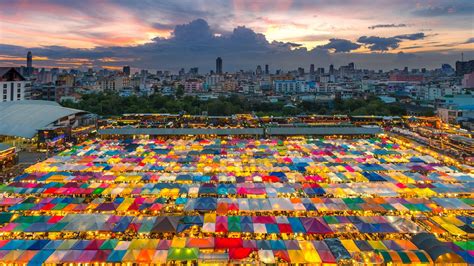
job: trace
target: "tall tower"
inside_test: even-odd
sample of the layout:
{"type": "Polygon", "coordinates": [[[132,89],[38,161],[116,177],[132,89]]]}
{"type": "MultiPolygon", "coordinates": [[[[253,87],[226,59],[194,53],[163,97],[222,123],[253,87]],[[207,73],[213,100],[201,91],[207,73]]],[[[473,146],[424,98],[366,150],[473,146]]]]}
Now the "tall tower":
{"type": "Polygon", "coordinates": [[[310,66],[310,73],[312,76],[315,72],[315,66],[316,65],[312,64],[310,66]]]}
{"type": "Polygon", "coordinates": [[[221,58],[222,57],[218,57],[216,60],[216,74],[222,74],[222,66],[223,62],[221,58]]]}
{"type": "Polygon", "coordinates": [[[27,74],[30,75],[33,73],[33,67],[32,63],[33,65],[32,52],[30,51],[28,51],[27,56],[27,74]]]}
{"type": "Polygon", "coordinates": [[[128,76],[130,76],[131,72],[130,66],[126,65],[128,66],[123,66],[123,73],[128,76]]]}
{"type": "Polygon", "coordinates": [[[265,74],[268,75],[269,73],[269,66],[267,63],[265,66],[265,74]]]}

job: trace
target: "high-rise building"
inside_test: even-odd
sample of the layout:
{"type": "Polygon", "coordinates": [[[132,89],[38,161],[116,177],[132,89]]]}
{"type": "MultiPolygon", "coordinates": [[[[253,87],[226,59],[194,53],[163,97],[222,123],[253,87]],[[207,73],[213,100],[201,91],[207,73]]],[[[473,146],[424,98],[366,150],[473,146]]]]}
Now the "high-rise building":
{"type": "Polygon", "coordinates": [[[27,56],[27,74],[30,75],[33,73],[33,65],[32,52],[30,51],[28,51],[27,56]]]}
{"type": "Polygon", "coordinates": [[[9,67],[0,67],[0,94],[1,96],[0,101],[6,102],[10,101],[25,100],[25,94],[26,86],[28,82],[15,68],[9,67]]]}
{"type": "Polygon", "coordinates": [[[131,72],[130,70],[130,66],[123,66],[123,73],[128,76],[130,76],[131,72]]]}
{"type": "Polygon", "coordinates": [[[216,74],[222,74],[223,72],[222,73],[223,62],[221,58],[222,57],[218,57],[216,60],[216,74]]]}
{"type": "Polygon", "coordinates": [[[58,86],[69,87],[74,87],[76,80],[75,76],[72,74],[63,74],[59,75],[56,81],[56,85],[58,86]]]}
{"type": "Polygon", "coordinates": [[[305,73],[304,68],[300,67],[298,67],[298,68],[297,72],[298,70],[298,75],[301,76],[303,76],[305,73]]]}
{"type": "Polygon", "coordinates": [[[334,74],[334,66],[332,63],[329,67],[329,74],[334,74]]]}
{"type": "Polygon", "coordinates": [[[189,74],[194,75],[198,75],[199,70],[198,67],[192,67],[194,68],[190,68],[189,73],[189,74]]]}
{"type": "Polygon", "coordinates": [[[256,69],[256,75],[258,76],[262,75],[262,69],[260,65],[258,65],[256,69]]]}
{"type": "Polygon", "coordinates": [[[265,66],[265,74],[268,75],[269,73],[269,66],[267,63],[265,66]]]}
{"type": "Polygon", "coordinates": [[[474,60],[469,60],[471,61],[456,61],[455,67],[456,69],[456,75],[461,76],[462,76],[465,74],[466,74],[470,73],[474,71],[474,60]]]}
{"type": "Polygon", "coordinates": [[[316,65],[312,64],[310,66],[310,73],[312,76],[315,72],[315,66],[316,65]]]}

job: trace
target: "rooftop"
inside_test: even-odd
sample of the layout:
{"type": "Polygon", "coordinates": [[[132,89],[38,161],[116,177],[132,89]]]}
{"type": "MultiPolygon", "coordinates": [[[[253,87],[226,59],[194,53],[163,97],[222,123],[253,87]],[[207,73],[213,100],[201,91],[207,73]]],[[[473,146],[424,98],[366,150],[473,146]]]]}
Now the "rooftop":
{"type": "Polygon", "coordinates": [[[28,138],[33,138],[37,132],[38,129],[47,127],[56,121],[67,116],[80,113],[87,113],[84,111],[63,107],[56,102],[36,100],[25,100],[23,101],[4,102],[0,103],[0,135],[28,138]]]}

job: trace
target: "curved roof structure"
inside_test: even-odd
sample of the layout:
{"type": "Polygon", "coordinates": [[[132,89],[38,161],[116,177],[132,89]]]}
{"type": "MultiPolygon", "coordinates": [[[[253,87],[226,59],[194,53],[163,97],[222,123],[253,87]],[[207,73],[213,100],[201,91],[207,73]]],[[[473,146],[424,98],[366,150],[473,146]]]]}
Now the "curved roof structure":
{"type": "Polygon", "coordinates": [[[63,107],[56,102],[37,100],[23,100],[25,101],[1,102],[0,105],[0,135],[28,138],[33,138],[37,132],[38,129],[44,128],[50,125],[56,121],[64,117],[75,114],[83,113],[87,113],[87,112],[75,109],[67,108],[63,107]]]}
{"type": "Polygon", "coordinates": [[[412,238],[412,241],[417,247],[426,251],[435,263],[465,263],[465,261],[448,246],[444,243],[438,240],[433,234],[429,233],[419,233],[412,238]]]}

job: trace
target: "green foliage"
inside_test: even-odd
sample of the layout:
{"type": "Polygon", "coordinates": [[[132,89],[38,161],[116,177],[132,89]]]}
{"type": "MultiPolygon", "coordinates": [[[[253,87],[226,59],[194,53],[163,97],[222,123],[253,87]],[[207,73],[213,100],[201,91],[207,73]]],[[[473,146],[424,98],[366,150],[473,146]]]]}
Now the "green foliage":
{"type": "Polygon", "coordinates": [[[377,97],[371,96],[366,99],[352,99],[335,101],[333,114],[338,114],[361,115],[375,115],[394,116],[398,116],[405,115],[407,111],[403,107],[396,103],[391,104],[387,104],[382,101],[377,97]]]}
{"type": "Polygon", "coordinates": [[[210,115],[230,115],[240,113],[249,113],[254,112],[258,115],[263,116],[269,115],[278,116],[286,116],[304,114],[338,114],[361,115],[404,115],[406,112],[404,108],[397,104],[386,104],[376,97],[370,97],[367,99],[359,99],[337,100],[331,103],[327,104],[315,102],[303,102],[299,103],[294,107],[285,107],[285,102],[258,102],[252,99],[241,97],[237,95],[233,95],[227,98],[211,99],[203,102],[195,97],[181,95],[177,98],[156,94],[148,97],[138,96],[120,97],[117,93],[106,92],[108,93],[88,94],[83,95],[81,100],[77,103],[70,101],[62,102],[63,106],[84,110],[104,116],[111,116],[120,115],[126,113],[174,113],[201,114],[204,110],[210,115]]]}

